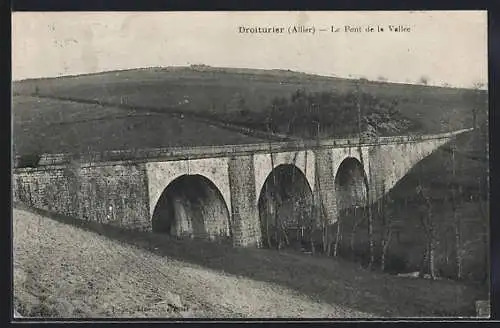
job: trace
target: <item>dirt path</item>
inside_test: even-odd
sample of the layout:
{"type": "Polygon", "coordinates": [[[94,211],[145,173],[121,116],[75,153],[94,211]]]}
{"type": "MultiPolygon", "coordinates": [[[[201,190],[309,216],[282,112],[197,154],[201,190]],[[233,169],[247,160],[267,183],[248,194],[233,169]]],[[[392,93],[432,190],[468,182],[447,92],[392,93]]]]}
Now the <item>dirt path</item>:
{"type": "Polygon", "coordinates": [[[153,254],[147,251],[113,241],[95,233],[87,231],[21,210],[14,209],[13,222],[14,236],[14,292],[15,304],[21,315],[26,316],[38,313],[68,317],[94,317],[98,316],[137,317],[246,317],[366,317],[371,315],[336,305],[318,302],[282,286],[227,274],[153,254]]]}

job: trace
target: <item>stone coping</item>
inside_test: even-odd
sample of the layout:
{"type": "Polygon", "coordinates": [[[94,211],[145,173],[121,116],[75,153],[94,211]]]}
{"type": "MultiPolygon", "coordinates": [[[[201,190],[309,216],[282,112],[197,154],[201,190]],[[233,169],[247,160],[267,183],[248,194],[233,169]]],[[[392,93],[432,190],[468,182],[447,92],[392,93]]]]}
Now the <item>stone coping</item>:
{"type": "Polygon", "coordinates": [[[263,143],[230,145],[160,148],[146,148],[134,150],[112,150],[100,152],[92,152],[84,154],[67,153],[53,154],[43,154],[33,160],[34,164],[22,166],[21,157],[17,155],[13,166],[15,170],[30,170],[49,166],[54,169],[58,166],[76,162],[83,166],[107,165],[111,165],[147,162],[157,160],[171,160],[169,161],[232,156],[239,156],[258,153],[263,153],[297,151],[331,148],[340,148],[358,146],[364,147],[388,144],[400,144],[447,138],[473,130],[471,129],[463,129],[456,131],[438,134],[426,135],[398,136],[371,138],[350,138],[315,140],[299,140],[263,143]]]}

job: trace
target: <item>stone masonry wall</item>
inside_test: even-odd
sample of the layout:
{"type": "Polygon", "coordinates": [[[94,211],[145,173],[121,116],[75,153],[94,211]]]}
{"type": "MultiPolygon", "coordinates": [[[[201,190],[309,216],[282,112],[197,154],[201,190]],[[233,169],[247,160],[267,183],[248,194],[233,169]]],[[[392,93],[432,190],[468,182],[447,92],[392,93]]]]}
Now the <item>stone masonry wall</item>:
{"type": "MultiPolygon", "coordinates": [[[[155,187],[160,195],[169,180],[153,175],[154,179],[148,177],[146,169],[147,164],[124,164],[118,161],[112,165],[104,163],[92,166],[73,162],[65,166],[49,165],[36,168],[18,168],[13,171],[13,193],[14,201],[23,203],[29,206],[85,220],[120,226],[128,229],[151,230],[152,226],[151,218],[150,189],[157,179],[159,185],[155,187]]],[[[225,165],[226,159],[200,161],[196,174],[218,178],[213,180],[222,182],[216,183],[227,203],[230,213],[234,246],[256,247],[261,246],[261,233],[258,209],[256,200],[258,196],[256,177],[259,167],[271,167],[264,155],[258,154],[238,155],[228,159],[227,171],[225,165]]],[[[442,138],[409,143],[363,147],[363,157],[372,195],[371,200],[375,201],[381,190],[388,191],[412,166],[450,139],[442,138]]],[[[346,156],[359,158],[353,148],[314,150],[315,164],[308,160],[311,156],[296,157],[291,153],[278,157],[280,163],[297,162],[298,167],[305,171],[308,166],[306,175],[314,191],[314,202],[318,205],[318,193],[321,192],[321,198],[325,211],[327,222],[332,225],[336,220],[337,209],[334,180],[337,169],[346,156]],[[292,162],[289,157],[296,159],[292,162]]],[[[185,164],[187,170],[176,161],[163,167],[172,166],[172,177],[181,172],[190,173],[191,162],[185,164]]],[[[150,171],[156,172],[155,165],[149,163],[150,171]]],[[[262,182],[269,173],[263,170],[262,177],[262,182]]]]}
{"type": "Polygon", "coordinates": [[[69,169],[58,167],[54,167],[50,169],[45,170],[34,168],[20,169],[15,171],[13,175],[13,198],[15,202],[19,202],[31,207],[45,210],[69,216],[77,217],[79,212],[77,194],[75,191],[77,180],[69,169]]]}
{"type": "Polygon", "coordinates": [[[62,167],[50,166],[38,168],[26,168],[14,170],[14,200],[35,208],[43,209],[51,212],[70,216],[78,219],[95,221],[101,223],[120,226],[130,229],[147,230],[151,229],[151,220],[149,219],[147,189],[144,168],[140,165],[124,165],[81,167],[77,165],[62,167]]]}
{"type": "MultiPolygon", "coordinates": [[[[316,165],[316,175],[315,202],[318,211],[321,211],[321,216],[325,219],[328,224],[334,224],[337,219],[337,207],[335,190],[334,179],[335,175],[333,171],[332,153],[331,150],[325,149],[315,151],[316,165]]],[[[316,221],[317,227],[321,227],[322,223],[316,221]]]]}
{"type": "Polygon", "coordinates": [[[229,158],[229,178],[231,191],[232,215],[232,220],[231,224],[232,228],[233,242],[234,246],[240,246],[245,247],[249,246],[260,247],[261,243],[261,234],[258,210],[256,205],[254,165],[254,160],[252,155],[229,158]]]}
{"type": "Polygon", "coordinates": [[[125,227],[130,229],[145,230],[151,230],[152,223],[149,216],[148,195],[144,166],[141,163],[136,165],[119,165],[96,167],[81,168],[81,218],[87,220],[94,220],[100,223],[108,224],[125,227]]]}
{"type": "Polygon", "coordinates": [[[374,201],[381,197],[383,193],[389,192],[401,178],[403,178],[414,165],[435,151],[441,146],[449,141],[449,138],[443,138],[439,139],[432,139],[419,142],[377,146],[372,146],[370,150],[370,170],[373,175],[370,181],[372,188],[372,198],[374,201]]]}

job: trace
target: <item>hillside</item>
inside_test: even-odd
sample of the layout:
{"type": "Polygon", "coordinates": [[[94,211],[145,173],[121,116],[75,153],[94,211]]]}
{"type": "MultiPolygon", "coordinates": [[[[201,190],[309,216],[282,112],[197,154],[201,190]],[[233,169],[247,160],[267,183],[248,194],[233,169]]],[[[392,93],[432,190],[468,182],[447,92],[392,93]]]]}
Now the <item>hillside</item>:
{"type": "Polygon", "coordinates": [[[451,316],[474,316],[474,300],[483,296],[476,288],[451,281],[430,281],[395,277],[387,274],[370,272],[354,264],[343,261],[260,249],[234,248],[229,245],[171,239],[161,235],[144,232],[125,231],[59,216],[45,217],[31,211],[14,209],[13,223],[14,235],[14,306],[24,316],[95,318],[99,317],[250,318],[323,318],[451,316]]]}
{"type": "Polygon", "coordinates": [[[139,111],[95,104],[82,103],[29,96],[13,96],[13,137],[14,155],[28,155],[46,153],[78,152],[166,147],[204,146],[262,142],[263,139],[201,122],[180,117],[147,111],[139,111]]]}
{"type": "MultiPolygon", "coordinates": [[[[243,98],[245,111],[256,120],[262,117],[258,114],[268,110],[275,98],[288,98],[299,89],[309,92],[330,92],[341,95],[355,91],[357,80],[320,76],[281,70],[271,70],[216,68],[205,66],[158,68],[137,69],[67,77],[18,81],[14,83],[14,94],[36,94],[75,100],[93,100],[113,104],[127,104],[135,106],[153,108],[159,111],[179,110],[188,111],[210,116],[216,119],[234,120],[239,116],[229,114],[242,111],[241,104],[243,98]]],[[[472,126],[472,108],[479,105],[481,109],[478,119],[484,120],[487,114],[486,107],[487,94],[484,90],[476,93],[472,90],[366,81],[362,81],[361,91],[382,100],[397,104],[397,110],[405,117],[422,123],[422,133],[440,132],[472,126]]],[[[240,124],[244,124],[244,120],[240,119],[240,124]]]]}
{"type": "MultiPolygon", "coordinates": [[[[487,128],[483,125],[481,129],[461,135],[420,162],[394,186],[385,199],[385,206],[380,202],[374,206],[377,258],[381,254],[382,218],[393,227],[393,235],[388,249],[386,270],[390,272],[407,272],[418,271],[423,267],[423,272],[428,272],[428,267],[421,262],[426,245],[426,231],[421,221],[421,217],[429,214],[425,201],[417,193],[418,186],[426,190],[430,198],[432,218],[437,238],[436,253],[436,266],[439,276],[456,280],[457,273],[456,256],[455,223],[459,221],[460,233],[459,251],[462,255],[462,279],[482,283],[484,289],[488,290],[489,218],[488,162],[487,145],[487,128]],[[455,148],[455,173],[453,174],[451,148],[455,148]],[[456,210],[452,208],[452,187],[456,190],[455,196],[456,210]],[[380,212],[378,205],[384,206],[384,212],[380,212]]],[[[367,217],[363,215],[348,215],[343,218],[343,255],[349,258],[356,257],[358,261],[366,262],[368,258],[368,241],[366,221],[358,226],[354,235],[354,255],[350,244],[353,224],[367,217]]]]}

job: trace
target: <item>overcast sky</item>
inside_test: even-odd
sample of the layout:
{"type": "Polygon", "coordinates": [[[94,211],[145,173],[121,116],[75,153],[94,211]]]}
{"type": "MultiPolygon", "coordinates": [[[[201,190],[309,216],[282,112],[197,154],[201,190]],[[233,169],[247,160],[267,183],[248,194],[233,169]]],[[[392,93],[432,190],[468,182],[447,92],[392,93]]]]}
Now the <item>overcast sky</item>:
{"type": "Polygon", "coordinates": [[[12,45],[13,79],[60,76],[111,70],[153,66],[174,66],[196,64],[206,64],[211,66],[288,69],[316,74],[375,79],[382,76],[393,82],[416,82],[424,75],[429,77],[431,84],[467,87],[478,81],[487,83],[487,15],[485,11],[457,12],[241,12],[98,13],[41,13],[22,12],[13,14],[12,45]],[[238,26],[282,26],[286,28],[291,25],[315,26],[316,34],[242,34],[238,33],[238,26]],[[318,32],[320,28],[330,29],[332,25],[343,30],[345,25],[358,26],[383,26],[386,31],[382,33],[318,32]],[[388,32],[389,24],[409,26],[412,32],[388,32]]]}

